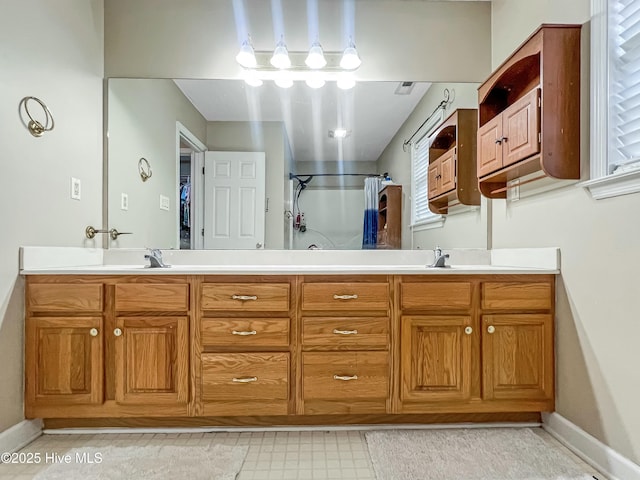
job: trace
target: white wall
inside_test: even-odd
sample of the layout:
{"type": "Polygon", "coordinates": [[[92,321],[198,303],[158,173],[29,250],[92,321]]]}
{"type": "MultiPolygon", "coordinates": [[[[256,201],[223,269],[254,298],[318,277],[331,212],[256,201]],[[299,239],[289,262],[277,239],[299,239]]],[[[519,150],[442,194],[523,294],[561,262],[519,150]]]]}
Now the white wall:
{"type": "Polygon", "coordinates": [[[319,1],[318,21],[308,20],[307,2],[296,0],[269,1],[187,0],[105,0],[105,67],[107,76],[181,78],[239,78],[241,71],[234,57],[247,33],[251,34],[255,50],[272,51],[282,31],[290,51],[307,51],[317,31],[325,51],[343,51],[349,35],[353,35],[363,62],[356,75],[360,80],[481,81],[490,74],[490,2],[426,2],[422,0],[381,0],[319,1]],[[272,14],[271,5],[280,3],[283,11],[272,14]],[[233,5],[245,6],[234,13],[233,5]]]}
{"type": "Polygon", "coordinates": [[[109,79],[108,91],[108,226],[122,232],[133,232],[133,235],[124,235],[115,240],[108,239],[110,248],[134,247],[180,248],[178,237],[178,209],[180,205],[177,199],[179,181],[177,177],[176,120],[181,123],[204,144],[206,137],[206,121],[179,89],[172,80],[152,79],[109,79]],[[138,172],[138,161],[142,156],[148,160],[152,169],[152,177],[143,182],[138,172]],[[170,207],[168,211],[159,209],[160,194],[170,198],[170,207]],[[129,210],[121,210],[121,193],[128,194],[129,210]]]}
{"type": "MultiPolygon", "coordinates": [[[[570,187],[507,204],[504,200],[494,201],[493,222],[493,245],[498,248],[558,246],[562,253],[562,273],[558,289],[556,338],[557,398],[556,408],[559,413],[614,449],[640,464],[640,411],[637,406],[640,395],[640,376],[637,371],[640,360],[638,341],[640,337],[638,274],[640,267],[640,224],[637,213],[640,209],[640,195],[636,194],[604,200],[595,201],[581,188],[570,187]]],[[[495,0],[493,11],[493,65],[497,67],[540,23],[583,23],[589,21],[590,5],[588,0],[555,1],[495,0]]],[[[582,77],[582,138],[588,141],[588,28],[583,28],[582,77]]],[[[583,142],[582,161],[588,163],[588,142],[583,142]]]]}
{"type": "MultiPolygon", "coordinates": [[[[447,248],[487,248],[487,233],[488,201],[483,198],[481,208],[474,211],[447,216],[444,227],[413,232],[409,227],[411,220],[411,157],[410,148],[405,152],[402,147],[404,141],[409,139],[419,126],[427,119],[442,100],[444,90],[449,89],[453,100],[446,109],[445,118],[458,108],[477,108],[477,83],[438,83],[431,86],[420,102],[390,142],[378,160],[378,171],[388,171],[395,183],[403,184],[403,208],[402,219],[403,229],[402,236],[404,248],[432,249],[437,245],[447,248]]],[[[419,134],[415,139],[419,139],[419,134]]]]}
{"type": "Polygon", "coordinates": [[[206,144],[210,151],[251,151],[266,152],[266,195],[269,207],[265,215],[265,249],[280,249],[284,247],[285,241],[285,217],[283,208],[285,201],[285,171],[285,152],[288,142],[282,122],[207,122],[206,144]]]}
{"type": "MultiPolygon", "coordinates": [[[[18,274],[18,250],[21,245],[94,246],[94,242],[86,240],[84,232],[87,225],[102,226],[102,98],[103,58],[103,0],[3,0],[0,18],[0,160],[0,209],[2,221],[0,240],[0,384],[0,432],[23,419],[23,323],[24,281],[18,274]],[[33,138],[21,123],[17,106],[24,96],[37,96],[47,104],[55,118],[55,129],[40,138],[33,138]],[[70,199],[70,180],[72,176],[81,179],[82,185],[80,201],[70,199]]],[[[41,118],[35,105],[32,111],[41,118]]]]}

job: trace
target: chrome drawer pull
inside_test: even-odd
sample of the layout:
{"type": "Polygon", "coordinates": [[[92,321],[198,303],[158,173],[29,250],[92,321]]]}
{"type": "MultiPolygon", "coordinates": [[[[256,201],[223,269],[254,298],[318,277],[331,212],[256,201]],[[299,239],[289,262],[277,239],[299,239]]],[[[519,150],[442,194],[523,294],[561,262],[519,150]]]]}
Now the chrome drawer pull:
{"type": "Polygon", "coordinates": [[[359,331],[355,330],[342,330],[334,329],[333,332],[334,334],[347,335],[357,335],[359,331]]]}
{"type": "Polygon", "coordinates": [[[333,297],[333,299],[338,300],[343,300],[358,299],[358,295],[357,294],[347,295],[340,295],[334,294],[333,297]]]}
{"type": "Polygon", "coordinates": [[[257,377],[253,376],[254,377],[249,377],[233,378],[232,381],[236,383],[248,383],[255,382],[259,379],[257,377]]]}
{"type": "Polygon", "coordinates": [[[257,300],[258,298],[257,296],[253,295],[237,295],[233,294],[231,298],[235,300],[244,301],[253,300],[257,300]]]}
{"type": "Polygon", "coordinates": [[[246,336],[255,335],[258,333],[254,330],[250,331],[239,331],[233,330],[232,333],[233,335],[246,336]]]}
{"type": "Polygon", "coordinates": [[[348,381],[355,380],[359,379],[358,378],[358,376],[356,375],[349,376],[347,375],[335,375],[333,376],[334,380],[348,381]]]}

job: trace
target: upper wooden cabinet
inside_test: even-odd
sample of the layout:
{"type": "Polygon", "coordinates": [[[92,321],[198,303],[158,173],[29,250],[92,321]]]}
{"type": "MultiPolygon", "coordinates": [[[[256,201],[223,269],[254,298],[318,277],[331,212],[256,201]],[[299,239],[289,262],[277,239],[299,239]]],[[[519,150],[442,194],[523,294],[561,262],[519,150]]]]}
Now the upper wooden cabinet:
{"type": "Polygon", "coordinates": [[[401,221],[402,215],[402,185],[387,185],[379,192],[377,245],[376,247],[382,249],[400,249],[402,245],[402,225],[401,221]]]}
{"type": "Polygon", "coordinates": [[[468,205],[480,205],[480,197],[476,176],[476,154],[477,146],[476,139],[478,110],[474,109],[458,109],[451,114],[434,133],[429,149],[428,188],[429,207],[432,212],[440,214],[448,214],[448,208],[459,204],[468,205]]]}
{"type": "Polygon", "coordinates": [[[527,176],[520,184],[547,177],[562,179],[579,179],[580,172],[580,25],[548,25],[544,24],[534,33],[479,87],[479,126],[477,134],[477,146],[478,150],[477,173],[479,188],[483,195],[490,198],[506,198],[507,182],[527,176]]]}

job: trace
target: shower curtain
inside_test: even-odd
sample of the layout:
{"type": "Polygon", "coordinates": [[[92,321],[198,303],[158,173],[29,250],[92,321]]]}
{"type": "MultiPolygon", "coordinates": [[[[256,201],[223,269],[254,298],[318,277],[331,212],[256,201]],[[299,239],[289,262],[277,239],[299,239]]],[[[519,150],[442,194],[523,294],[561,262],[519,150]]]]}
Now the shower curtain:
{"type": "Polygon", "coordinates": [[[363,238],[362,249],[375,249],[377,242],[378,218],[378,195],[381,185],[381,177],[369,177],[365,179],[365,186],[364,190],[365,198],[364,224],[363,231],[363,238]]]}

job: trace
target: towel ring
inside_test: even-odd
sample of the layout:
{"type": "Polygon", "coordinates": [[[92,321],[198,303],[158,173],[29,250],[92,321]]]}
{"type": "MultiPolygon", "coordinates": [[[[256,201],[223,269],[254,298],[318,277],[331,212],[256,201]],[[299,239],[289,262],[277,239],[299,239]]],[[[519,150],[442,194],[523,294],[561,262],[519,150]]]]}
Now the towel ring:
{"type": "Polygon", "coordinates": [[[152,171],[149,162],[145,159],[147,158],[141,157],[138,163],[139,174],[143,182],[146,182],[152,175],[152,171]]]}
{"type": "Polygon", "coordinates": [[[53,130],[55,125],[54,119],[51,112],[41,99],[31,96],[27,96],[22,99],[19,106],[24,106],[25,112],[29,119],[27,126],[30,133],[35,137],[41,137],[44,132],[53,130]],[[40,105],[44,112],[46,117],[46,121],[44,125],[39,121],[33,118],[28,107],[28,103],[31,99],[40,105]]]}

